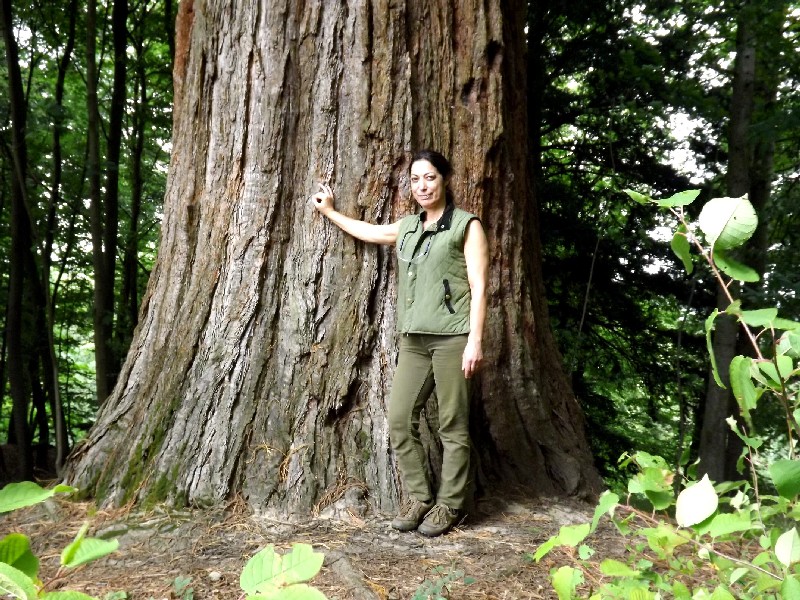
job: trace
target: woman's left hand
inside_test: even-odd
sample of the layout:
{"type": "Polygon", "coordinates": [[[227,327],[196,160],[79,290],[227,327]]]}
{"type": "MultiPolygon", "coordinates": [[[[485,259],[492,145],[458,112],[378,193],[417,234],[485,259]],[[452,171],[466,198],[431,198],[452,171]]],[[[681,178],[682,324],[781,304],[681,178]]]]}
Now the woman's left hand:
{"type": "Polygon", "coordinates": [[[469,379],[478,369],[483,361],[483,357],[481,343],[480,341],[468,339],[462,358],[462,368],[465,378],[469,379]]]}

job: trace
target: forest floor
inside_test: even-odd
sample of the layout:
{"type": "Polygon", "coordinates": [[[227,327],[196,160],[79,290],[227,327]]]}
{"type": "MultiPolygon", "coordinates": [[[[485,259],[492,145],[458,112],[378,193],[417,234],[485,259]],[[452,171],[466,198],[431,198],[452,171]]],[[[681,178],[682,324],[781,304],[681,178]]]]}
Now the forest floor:
{"type": "MultiPolygon", "coordinates": [[[[0,517],[0,536],[13,530],[30,536],[33,551],[41,560],[41,579],[57,589],[79,590],[102,599],[114,592],[125,591],[112,597],[134,600],[235,600],[243,597],[238,578],[247,559],[270,543],[282,554],[294,543],[307,543],[326,555],[322,571],[310,582],[330,599],[379,600],[437,598],[421,590],[454,579],[440,595],[453,599],[503,599],[516,600],[557,598],[550,584],[550,569],[573,562],[567,550],[557,549],[537,564],[530,555],[563,525],[591,521],[593,506],[566,499],[524,499],[480,501],[475,514],[445,536],[429,539],[417,533],[399,533],[390,528],[390,515],[366,518],[350,515],[336,520],[319,518],[298,522],[275,521],[252,514],[241,504],[233,503],[216,510],[179,511],[153,510],[147,512],[94,510],[90,504],[51,499],[45,503],[0,517]],[[117,536],[121,545],[115,554],[67,573],[55,581],[61,550],[70,543],[86,519],[91,523],[89,535],[98,537],[117,536]]],[[[619,557],[624,545],[611,526],[600,526],[590,543],[605,556],[619,557]]]]}

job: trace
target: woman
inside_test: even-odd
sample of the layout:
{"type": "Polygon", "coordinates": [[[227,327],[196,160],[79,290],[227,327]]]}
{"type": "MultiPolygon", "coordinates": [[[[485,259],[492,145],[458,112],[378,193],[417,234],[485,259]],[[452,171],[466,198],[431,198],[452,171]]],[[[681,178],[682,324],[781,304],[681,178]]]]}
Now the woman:
{"type": "Polygon", "coordinates": [[[422,211],[391,224],[377,225],[350,218],[336,211],[331,187],[320,184],[320,191],[311,197],[314,207],[345,232],[365,242],[396,245],[398,268],[397,329],[400,335],[399,354],[389,405],[390,437],[409,496],[391,526],[401,531],[417,530],[427,536],[442,535],[460,520],[471,488],[469,422],[470,380],[482,361],[482,337],[486,312],[486,286],[488,275],[488,244],[482,225],[476,216],[455,207],[448,185],[453,168],[445,157],[431,150],[423,150],[413,155],[409,172],[412,194],[422,211]],[[443,460],[440,487],[434,496],[426,465],[426,459],[419,435],[420,412],[435,386],[438,401],[439,433],[443,449],[443,460]]]}

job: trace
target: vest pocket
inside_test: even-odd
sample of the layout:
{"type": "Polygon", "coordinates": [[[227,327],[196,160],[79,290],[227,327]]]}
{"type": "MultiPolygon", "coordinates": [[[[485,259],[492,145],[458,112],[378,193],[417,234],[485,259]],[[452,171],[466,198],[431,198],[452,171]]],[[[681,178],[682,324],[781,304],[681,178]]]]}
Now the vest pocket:
{"type": "Polygon", "coordinates": [[[451,302],[452,296],[449,282],[448,278],[443,280],[444,294],[444,303],[446,307],[450,314],[455,314],[455,310],[451,302]]]}

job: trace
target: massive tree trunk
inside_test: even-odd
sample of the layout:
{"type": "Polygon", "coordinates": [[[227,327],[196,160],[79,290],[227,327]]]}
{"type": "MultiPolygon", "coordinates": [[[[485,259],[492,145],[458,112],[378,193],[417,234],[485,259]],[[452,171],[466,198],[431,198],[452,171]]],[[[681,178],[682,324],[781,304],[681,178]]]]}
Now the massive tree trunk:
{"type": "Polygon", "coordinates": [[[108,502],[165,500],[204,506],[240,493],[255,507],[279,514],[319,509],[338,501],[388,511],[396,505],[401,487],[389,447],[385,414],[395,360],[394,250],[358,243],[315,214],[306,199],[321,180],[333,184],[341,212],[375,222],[391,222],[414,210],[407,179],[409,151],[430,145],[451,156],[455,167],[454,191],[460,205],[482,217],[491,245],[489,316],[485,337],[487,366],[480,375],[473,416],[482,482],[541,493],[589,494],[600,488],[583,432],[582,417],[563,371],[549,328],[540,274],[536,219],[527,164],[524,45],[525,3],[426,1],[333,3],[182,1],[177,18],[173,147],[158,261],[152,273],[135,336],[115,390],[101,410],[96,424],[70,461],[68,480],[108,502]]]}

